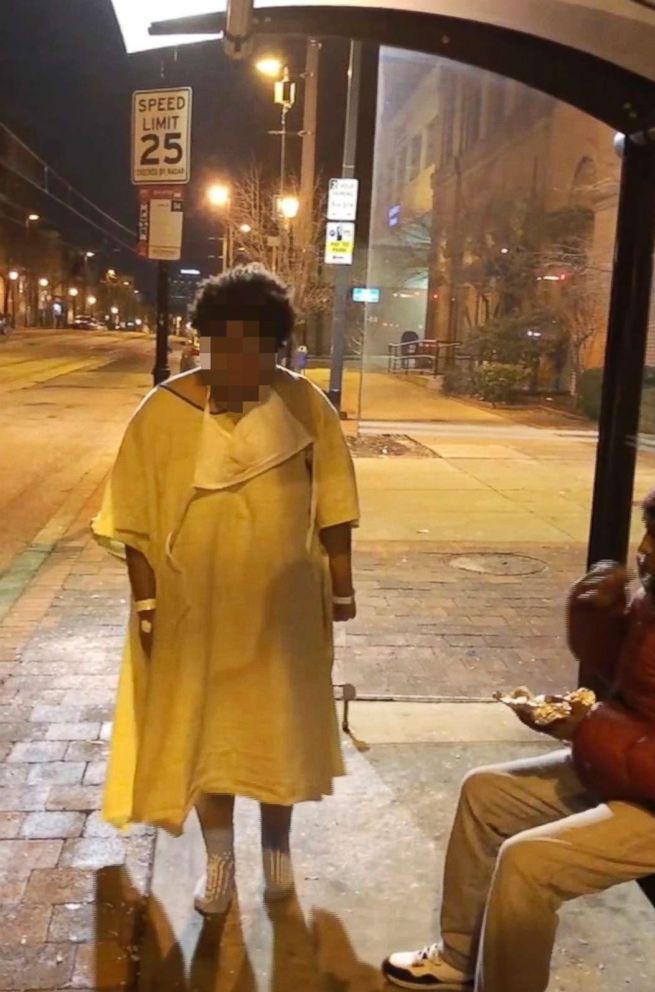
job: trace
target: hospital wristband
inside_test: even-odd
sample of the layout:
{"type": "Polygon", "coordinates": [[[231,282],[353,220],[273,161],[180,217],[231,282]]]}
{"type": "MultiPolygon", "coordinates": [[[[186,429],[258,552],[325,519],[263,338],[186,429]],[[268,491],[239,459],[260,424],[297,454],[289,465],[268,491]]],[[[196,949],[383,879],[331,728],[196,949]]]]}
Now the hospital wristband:
{"type": "Polygon", "coordinates": [[[137,613],[148,612],[156,610],[157,603],[156,599],[152,598],[151,599],[147,599],[135,601],[135,609],[137,613]]]}
{"type": "Polygon", "coordinates": [[[338,606],[350,606],[355,604],[355,598],[354,594],[347,597],[341,597],[333,596],[332,601],[333,605],[338,606]]]}

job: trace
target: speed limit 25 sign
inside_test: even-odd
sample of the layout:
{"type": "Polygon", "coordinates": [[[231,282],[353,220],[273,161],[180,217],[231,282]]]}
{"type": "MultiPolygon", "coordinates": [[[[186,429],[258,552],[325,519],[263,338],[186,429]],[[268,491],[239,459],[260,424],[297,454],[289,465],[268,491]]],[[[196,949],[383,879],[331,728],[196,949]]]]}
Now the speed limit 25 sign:
{"type": "Polygon", "coordinates": [[[132,183],[137,184],[156,185],[154,184],[188,183],[190,178],[190,151],[192,90],[188,87],[170,89],[144,90],[133,92],[132,119],[132,183]]]}

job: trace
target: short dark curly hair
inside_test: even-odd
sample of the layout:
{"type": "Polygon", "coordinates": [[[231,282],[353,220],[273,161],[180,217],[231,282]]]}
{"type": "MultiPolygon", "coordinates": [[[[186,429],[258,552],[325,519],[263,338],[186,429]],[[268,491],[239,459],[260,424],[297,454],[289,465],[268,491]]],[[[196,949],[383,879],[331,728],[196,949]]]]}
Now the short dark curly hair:
{"type": "Polygon", "coordinates": [[[280,278],[259,264],[253,264],[234,268],[220,276],[207,279],[201,286],[195,301],[191,323],[201,336],[208,325],[236,319],[258,320],[261,327],[271,327],[278,349],[284,347],[292,337],[295,321],[295,314],[288,288],[280,278]]]}

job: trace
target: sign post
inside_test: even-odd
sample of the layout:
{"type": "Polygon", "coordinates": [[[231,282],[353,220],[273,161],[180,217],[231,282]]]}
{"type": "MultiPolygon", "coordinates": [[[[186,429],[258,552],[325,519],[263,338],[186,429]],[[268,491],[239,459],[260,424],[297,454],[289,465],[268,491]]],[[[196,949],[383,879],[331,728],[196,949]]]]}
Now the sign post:
{"type": "Polygon", "coordinates": [[[169,264],[181,257],[183,214],[183,198],[181,185],[190,181],[190,154],[192,91],[189,87],[171,89],[141,90],[133,92],[132,105],[132,182],[139,187],[139,239],[137,251],[140,256],[158,261],[157,284],[156,351],[153,377],[155,386],[170,377],[168,358],[169,315],[169,264]]]}
{"type": "Polygon", "coordinates": [[[358,183],[354,177],[359,113],[362,57],[362,41],[351,41],[348,80],[348,88],[342,170],[342,178],[331,180],[329,189],[328,218],[326,245],[326,262],[338,265],[335,281],[335,299],[333,312],[330,375],[328,397],[337,411],[341,413],[341,408],[349,278],[348,265],[352,264],[354,249],[358,183]]]}

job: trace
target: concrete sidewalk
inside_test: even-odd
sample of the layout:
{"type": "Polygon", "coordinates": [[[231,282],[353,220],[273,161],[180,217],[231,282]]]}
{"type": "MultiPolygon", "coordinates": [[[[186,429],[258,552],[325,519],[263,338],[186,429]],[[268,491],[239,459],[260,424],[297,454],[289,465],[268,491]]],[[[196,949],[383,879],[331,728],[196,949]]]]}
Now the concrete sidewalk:
{"type": "MultiPolygon", "coordinates": [[[[293,842],[298,898],[267,911],[262,900],[257,809],[252,802],[237,803],[237,900],[224,922],[203,922],[191,909],[192,888],[204,865],[202,841],[194,819],[182,839],[158,838],[139,985],[140,992],[260,992],[381,992],[385,987],[378,964],[391,950],[411,949],[437,938],[441,880],[445,848],[461,776],[473,766],[540,753],[550,746],[525,733],[512,716],[493,705],[359,704],[353,706],[352,727],[356,742],[346,742],[348,777],[339,782],[335,795],[320,804],[305,804],[296,810],[293,842]]],[[[617,988],[650,992],[655,974],[655,951],[645,936],[653,925],[653,911],[634,883],[563,909],[550,987],[551,992],[616,992],[617,988]]]]}
{"type": "MultiPolygon", "coordinates": [[[[458,782],[467,767],[541,750],[547,744],[527,733],[502,707],[492,704],[354,703],[351,710],[352,741],[345,740],[349,771],[331,800],[299,809],[294,833],[300,900],[267,918],[260,899],[255,809],[246,802],[239,807],[239,900],[221,936],[214,925],[203,927],[191,910],[191,890],[203,860],[196,825],[178,842],[161,835],[154,863],[153,895],[145,907],[153,876],[153,834],[140,828],[122,837],[102,822],[98,814],[129,587],[122,565],[94,546],[86,529],[99,493],[86,501],[8,611],[2,630],[0,710],[0,886],[3,914],[0,992],[76,989],[115,992],[120,989],[242,990],[377,992],[381,987],[377,965],[390,946],[417,944],[435,935],[440,867],[458,782]]],[[[384,561],[358,556],[362,623],[370,622],[378,642],[356,646],[363,633],[354,625],[339,649],[342,672],[363,686],[376,687],[361,651],[371,650],[389,679],[395,673],[427,685],[443,685],[435,675],[435,658],[444,658],[447,677],[468,658],[471,689],[490,673],[494,683],[517,680],[520,668],[500,674],[497,663],[518,651],[524,608],[502,618],[513,643],[491,653],[492,625],[510,599],[500,587],[495,606],[480,614],[484,577],[463,620],[460,596],[471,597],[467,579],[442,583],[437,560],[431,559],[432,624],[452,623],[452,633],[413,626],[401,634],[388,606],[419,595],[422,584],[410,555],[401,570],[405,588],[384,587],[384,561]],[[491,628],[462,631],[480,620],[491,628]]],[[[643,936],[653,914],[634,885],[565,912],[553,987],[561,992],[611,992],[630,977],[633,990],[649,991],[655,963],[643,936]]],[[[541,609],[559,613],[541,590],[541,609]]],[[[543,678],[551,652],[530,679],[543,678]]],[[[553,635],[542,632],[544,651],[553,635]]]]}
{"type": "MultiPolygon", "coordinates": [[[[355,552],[360,614],[354,623],[338,630],[335,681],[353,681],[361,695],[405,699],[394,703],[357,702],[352,708],[353,741],[346,741],[350,775],[326,804],[299,809],[295,837],[301,901],[269,920],[260,905],[255,819],[247,803],[239,813],[240,909],[229,918],[218,957],[217,930],[201,927],[190,910],[190,894],[203,854],[194,827],[182,842],[160,838],[148,923],[143,915],[153,864],[154,835],[142,829],[120,837],[98,815],[129,589],[123,565],[94,546],[88,528],[112,454],[106,442],[69,496],[0,579],[0,895],[3,914],[0,992],[76,989],[170,988],[248,992],[272,987],[278,992],[374,992],[379,988],[378,959],[397,943],[417,944],[435,935],[440,863],[459,778],[468,767],[544,748],[492,704],[414,703],[405,697],[487,700],[495,688],[528,682],[536,691],[571,687],[576,669],[563,643],[563,603],[567,586],[583,567],[594,449],[586,439],[541,433],[490,439],[495,422],[470,420],[462,437],[416,432],[434,458],[357,459],[363,514],[355,552]]],[[[553,992],[610,992],[618,987],[650,992],[655,965],[644,937],[653,916],[634,885],[564,914],[563,940],[557,956],[553,992]]],[[[96,372],[93,386],[112,396],[111,435],[117,437],[146,378],[130,377],[117,393],[112,373],[96,372]]],[[[653,486],[655,458],[641,455],[636,496],[653,486]]],[[[58,386],[60,402],[88,382],[83,372],[58,386]]]]}
{"type": "MultiPolygon", "coordinates": [[[[343,379],[342,407],[349,419],[422,421],[499,424],[506,421],[502,415],[475,404],[417,385],[401,376],[392,376],[380,371],[366,371],[362,379],[359,369],[346,368],[343,379]]],[[[323,389],[327,390],[330,372],[328,368],[310,368],[307,373],[308,377],[323,389]]]]}

